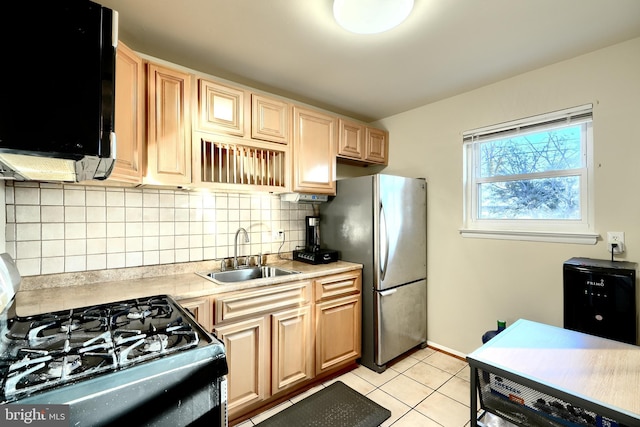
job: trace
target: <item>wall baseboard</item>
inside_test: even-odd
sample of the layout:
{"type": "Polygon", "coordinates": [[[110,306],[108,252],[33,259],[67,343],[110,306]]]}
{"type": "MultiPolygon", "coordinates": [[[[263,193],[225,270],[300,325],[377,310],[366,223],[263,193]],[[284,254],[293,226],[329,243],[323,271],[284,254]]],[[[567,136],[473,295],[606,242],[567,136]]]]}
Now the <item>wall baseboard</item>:
{"type": "Polygon", "coordinates": [[[427,341],[428,346],[434,349],[448,354],[456,357],[462,360],[466,360],[466,354],[458,351],[438,344],[431,341],[427,341]]]}

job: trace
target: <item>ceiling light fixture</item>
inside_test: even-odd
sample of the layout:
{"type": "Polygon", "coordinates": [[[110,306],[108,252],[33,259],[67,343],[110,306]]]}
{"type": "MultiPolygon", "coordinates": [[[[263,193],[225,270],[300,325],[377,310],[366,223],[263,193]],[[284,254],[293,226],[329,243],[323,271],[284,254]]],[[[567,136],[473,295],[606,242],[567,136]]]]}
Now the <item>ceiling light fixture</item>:
{"type": "Polygon", "coordinates": [[[373,34],[387,31],[395,27],[404,21],[409,15],[413,7],[414,0],[334,0],[333,9],[334,16],[339,25],[351,32],[359,34],[373,34]]]}

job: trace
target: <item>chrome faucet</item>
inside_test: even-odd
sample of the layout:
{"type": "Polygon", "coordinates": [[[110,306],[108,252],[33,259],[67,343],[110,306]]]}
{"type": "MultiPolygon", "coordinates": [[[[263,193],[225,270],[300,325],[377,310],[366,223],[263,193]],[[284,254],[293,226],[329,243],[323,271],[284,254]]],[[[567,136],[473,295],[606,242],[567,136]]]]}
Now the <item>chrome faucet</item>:
{"type": "Polygon", "coordinates": [[[250,242],[249,237],[246,230],[242,227],[237,230],[237,231],[235,235],[234,246],[233,268],[236,269],[238,268],[238,261],[237,257],[238,245],[238,237],[241,231],[242,233],[243,231],[245,238],[245,243],[249,243],[250,242]]]}

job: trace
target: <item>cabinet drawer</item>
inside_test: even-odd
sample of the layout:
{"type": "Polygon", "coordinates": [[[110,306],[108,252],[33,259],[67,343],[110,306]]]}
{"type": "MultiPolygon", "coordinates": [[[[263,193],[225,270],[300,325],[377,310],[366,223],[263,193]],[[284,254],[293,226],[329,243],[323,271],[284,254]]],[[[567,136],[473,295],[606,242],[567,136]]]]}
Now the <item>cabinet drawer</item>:
{"type": "Polygon", "coordinates": [[[243,291],[231,294],[217,297],[214,304],[215,316],[214,322],[216,324],[241,318],[245,316],[274,311],[293,306],[309,304],[311,300],[311,281],[303,281],[276,287],[268,287],[252,291],[243,291]]]}
{"type": "Polygon", "coordinates": [[[342,296],[358,293],[361,291],[361,273],[358,271],[323,277],[315,280],[315,301],[319,301],[342,296]]]}

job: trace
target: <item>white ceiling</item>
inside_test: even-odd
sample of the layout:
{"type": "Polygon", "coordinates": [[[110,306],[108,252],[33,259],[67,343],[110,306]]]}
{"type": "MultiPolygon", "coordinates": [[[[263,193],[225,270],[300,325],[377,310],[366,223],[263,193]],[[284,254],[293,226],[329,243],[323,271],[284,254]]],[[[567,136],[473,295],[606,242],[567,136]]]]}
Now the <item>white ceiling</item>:
{"type": "Polygon", "coordinates": [[[94,0],[119,12],[121,40],[137,51],[200,71],[366,121],[373,121],[572,57],[640,36],[640,0],[415,0],[415,8],[407,20],[398,28],[378,35],[354,35],[338,27],[332,16],[332,0],[94,0]]]}

